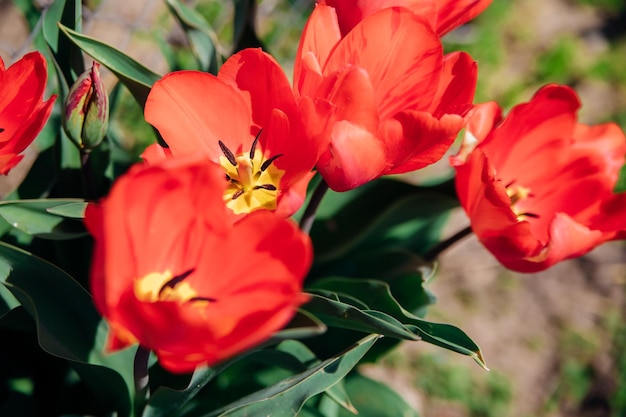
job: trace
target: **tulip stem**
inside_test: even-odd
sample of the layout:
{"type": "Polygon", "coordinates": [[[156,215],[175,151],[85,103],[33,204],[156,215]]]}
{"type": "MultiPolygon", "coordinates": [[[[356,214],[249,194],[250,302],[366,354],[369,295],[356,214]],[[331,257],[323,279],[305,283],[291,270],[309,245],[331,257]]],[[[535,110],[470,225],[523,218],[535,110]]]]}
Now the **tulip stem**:
{"type": "Polygon", "coordinates": [[[468,226],[446,239],[440,242],[430,249],[423,255],[423,259],[429,262],[435,261],[443,252],[456,243],[471,234],[472,230],[471,226],[468,226]]]}
{"type": "Polygon", "coordinates": [[[135,399],[134,408],[135,416],[141,416],[148,398],[149,390],[149,382],[148,363],[150,355],[150,350],[145,347],[140,345],[137,350],[135,355],[134,364],[135,399]]]}
{"type": "Polygon", "coordinates": [[[90,157],[90,153],[80,150],[81,175],[82,175],[85,199],[88,200],[93,200],[95,197],[95,188],[93,182],[92,174],[90,157]]]}
{"type": "Polygon", "coordinates": [[[302,217],[300,221],[300,228],[304,233],[309,233],[315,219],[315,215],[318,207],[322,200],[322,199],[329,187],[324,179],[321,179],[320,183],[316,187],[314,191],[302,217]]]}

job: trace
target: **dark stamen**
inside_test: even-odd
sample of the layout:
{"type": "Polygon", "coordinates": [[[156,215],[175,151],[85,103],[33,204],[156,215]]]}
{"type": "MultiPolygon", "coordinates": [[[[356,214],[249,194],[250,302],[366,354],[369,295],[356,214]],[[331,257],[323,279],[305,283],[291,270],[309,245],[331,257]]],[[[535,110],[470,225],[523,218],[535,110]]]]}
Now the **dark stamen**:
{"type": "Polygon", "coordinates": [[[510,182],[506,185],[505,184],[505,188],[508,188],[516,182],[515,180],[514,180],[510,182]]]}
{"type": "Polygon", "coordinates": [[[194,272],[194,269],[190,269],[190,270],[183,273],[179,275],[175,276],[164,284],[159,291],[159,295],[161,295],[166,288],[170,288],[172,289],[181,282],[194,272]]]}
{"type": "Polygon", "coordinates": [[[255,152],[258,141],[260,136],[262,132],[262,129],[261,129],[256,136],[254,140],[249,154],[249,157],[252,161],[254,158],[255,152]]]}
{"type": "Polygon", "coordinates": [[[238,190],[234,195],[233,193],[232,200],[238,199],[236,198],[240,197],[243,193],[244,195],[244,190],[238,190]]]}
{"type": "Polygon", "coordinates": [[[273,162],[275,160],[284,154],[278,154],[270,158],[263,163],[260,168],[260,172],[264,172],[273,162]]]}
{"type": "Polygon", "coordinates": [[[235,157],[234,155],[222,141],[218,141],[218,143],[224,155],[227,159],[233,166],[237,166],[237,162],[235,157]]]}
{"type": "Polygon", "coordinates": [[[541,217],[537,214],[531,213],[523,213],[518,216],[524,216],[532,218],[537,218],[541,217]]]}
{"type": "Polygon", "coordinates": [[[202,297],[198,296],[200,297],[193,297],[186,301],[189,302],[194,302],[201,301],[212,302],[216,302],[217,300],[213,298],[207,297],[202,297]]]}
{"type": "Polygon", "coordinates": [[[4,128],[0,128],[0,133],[4,132],[6,130],[4,128]]]}
{"type": "Polygon", "coordinates": [[[264,185],[259,185],[254,187],[254,190],[263,189],[271,191],[273,191],[277,190],[276,186],[275,186],[271,184],[262,184],[264,185]]]}

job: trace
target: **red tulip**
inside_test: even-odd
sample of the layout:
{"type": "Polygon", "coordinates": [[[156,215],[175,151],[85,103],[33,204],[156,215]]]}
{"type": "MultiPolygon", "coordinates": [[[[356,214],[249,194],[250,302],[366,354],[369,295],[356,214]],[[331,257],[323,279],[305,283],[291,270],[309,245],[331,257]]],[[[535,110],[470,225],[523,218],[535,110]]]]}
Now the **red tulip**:
{"type": "Polygon", "coordinates": [[[459,154],[450,160],[456,169],[456,186],[460,202],[470,218],[473,231],[488,250],[507,268],[522,272],[533,272],[543,270],[563,260],[583,255],[605,241],[626,238],[626,194],[613,194],[613,190],[626,153],[626,137],[617,125],[611,123],[595,126],[577,123],[576,113],[581,104],[573,90],[564,86],[548,85],[539,90],[530,102],[515,106],[503,121],[497,103],[481,104],[474,110],[466,130],[465,139],[459,154]]]}
{"type": "Polygon", "coordinates": [[[440,37],[465,23],[473,19],[481,13],[488,7],[492,0],[358,0],[354,1],[340,0],[319,0],[319,3],[334,7],[337,11],[342,35],[346,34],[364,18],[382,9],[396,6],[408,8],[414,13],[427,19],[440,37]]]}
{"type": "Polygon", "coordinates": [[[442,157],[464,124],[464,117],[471,107],[476,83],[476,66],[469,55],[462,53],[443,54],[439,37],[424,20],[404,8],[388,8],[368,16],[355,26],[346,36],[342,38],[335,10],[331,7],[318,4],[307,23],[300,43],[295,65],[294,85],[310,134],[326,145],[316,167],[331,188],[337,191],[349,190],[383,175],[409,172],[434,163],[442,157]]]}
{"type": "Polygon", "coordinates": [[[42,129],[51,113],[56,95],[51,96],[47,101],[43,102],[43,96],[47,79],[47,70],[45,58],[38,52],[30,52],[6,70],[0,57],[0,174],[6,175],[24,156],[20,154],[28,147],[42,129]]]}
{"type": "MultiPolygon", "coordinates": [[[[257,49],[247,49],[236,54],[226,61],[217,76],[197,71],[182,71],[167,75],[153,86],[145,107],[145,119],[158,129],[173,155],[201,153],[208,159],[221,164],[230,183],[223,198],[235,214],[244,214],[261,209],[273,210],[283,216],[290,216],[302,205],[319,151],[319,145],[308,139],[287,77],[273,58],[257,49]]],[[[156,154],[152,149],[147,155],[156,154]]]]}
{"type": "Polygon", "coordinates": [[[235,222],[222,200],[226,185],[222,168],[199,156],[166,159],[154,165],[135,166],[115,183],[109,195],[97,205],[89,204],[84,221],[95,239],[94,261],[92,265],[91,286],[96,307],[110,324],[108,349],[117,350],[137,342],[155,352],[164,367],[173,372],[187,372],[202,364],[214,364],[261,343],[286,324],[306,298],[301,292],[303,279],[311,263],[312,253],[310,239],[290,220],[281,218],[268,211],[257,211],[235,222]]]}

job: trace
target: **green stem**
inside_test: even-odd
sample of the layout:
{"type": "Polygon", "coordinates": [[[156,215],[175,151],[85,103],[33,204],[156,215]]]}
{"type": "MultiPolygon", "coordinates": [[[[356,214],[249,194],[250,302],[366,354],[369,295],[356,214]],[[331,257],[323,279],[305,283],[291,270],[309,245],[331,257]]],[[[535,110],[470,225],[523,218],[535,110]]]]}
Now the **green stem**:
{"type": "Polygon", "coordinates": [[[80,150],[81,175],[82,175],[84,191],[85,199],[89,201],[95,199],[95,189],[93,181],[91,165],[90,157],[90,153],[80,150]]]}
{"type": "Polygon", "coordinates": [[[322,200],[322,199],[329,187],[328,186],[324,179],[322,179],[315,189],[300,221],[300,228],[304,233],[309,233],[315,219],[315,215],[318,207],[322,200]]]}
{"type": "Polygon", "coordinates": [[[435,261],[439,255],[457,242],[468,236],[473,232],[471,226],[469,226],[459,231],[447,239],[440,242],[436,245],[430,249],[423,255],[423,259],[429,262],[435,261]]]}
{"type": "Polygon", "coordinates": [[[135,399],[134,406],[135,416],[137,417],[141,416],[148,398],[149,390],[149,382],[148,363],[150,355],[150,350],[145,347],[140,345],[137,350],[135,355],[134,364],[135,399]]]}

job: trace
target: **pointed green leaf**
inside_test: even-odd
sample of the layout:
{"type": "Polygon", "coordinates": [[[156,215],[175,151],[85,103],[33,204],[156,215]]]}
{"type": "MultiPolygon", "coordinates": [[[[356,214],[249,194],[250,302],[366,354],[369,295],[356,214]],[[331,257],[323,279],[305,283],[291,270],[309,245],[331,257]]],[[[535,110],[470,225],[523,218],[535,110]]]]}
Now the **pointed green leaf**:
{"type": "Polygon", "coordinates": [[[48,208],[46,211],[49,213],[59,216],[76,219],[83,219],[84,217],[86,208],[88,203],[81,201],[82,202],[77,202],[65,204],[60,205],[48,208]]]}
{"type": "Polygon", "coordinates": [[[78,199],[42,199],[40,200],[24,200],[6,201],[0,202],[0,216],[6,220],[9,224],[23,232],[33,236],[49,239],[70,239],[85,236],[87,232],[82,222],[78,220],[50,212],[49,210],[72,203],[78,203],[83,201],[78,199]]]}
{"type": "MultiPolygon", "coordinates": [[[[351,322],[353,318],[361,320],[363,315],[379,318],[382,314],[391,316],[399,322],[414,335],[426,342],[472,357],[478,364],[487,369],[479,347],[461,330],[454,326],[446,324],[428,322],[419,318],[403,308],[392,295],[388,284],[380,281],[361,279],[330,278],[316,282],[314,288],[322,290],[322,294],[328,297],[329,292],[336,293],[338,298],[341,294],[349,294],[368,306],[369,310],[359,310],[352,306],[337,306],[337,312],[344,315],[325,318],[314,303],[310,311],[329,325],[338,325],[345,328],[355,328],[351,322]],[[342,311],[350,312],[352,314],[346,317],[342,311]]],[[[303,308],[308,308],[310,304],[306,304],[303,308]]],[[[328,309],[323,313],[329,313],[328,309]]]]}
{"type": "Polygon", "coordinates": [[[153,72],[130,57],[118,50],[97,40],[77,32],[59,23],[60,30],[83,51],[112,71],[129,90],[143,109],[148,94],[152,86],[161,76],[153,72]]]}
{"type": "Polygon", "coordinates": [[[380,336],[374,335],[369,335],[341,354],[324,361],[308,370],[248,396],[217,411],[206,415],[208,416],[233,417],[256,416],[291,417],[296,416],[303,405],[308,399],[328,389],[337,383],[352,369],[380,336]]]}
{"type": "Polygon", "coordinates": [[[0,319],[12,310],[20,305],[20,303],[4,285],[0,285],[0,319]]]}
{"type": "Polygon", "coordinates": [[[361,309],[352,305],[343,298],[335,294],[320,291],[320,294],[311,294],[311,300],[302,307],[309,311],[324,322],[327,326],[337,327],[369,333],[375,333],[391,337],[407,340],[419,340],[419,338],[398,320],[384,313],[367,309],[361,309]]]}
{"type": "Polygon", "coordinates": [[[132,366],[135,349],[130,349],[114,354],[107,354],[104,349],[106,334],[106,327],[94,306],[90,295],[71,277],[53,265],[29,253],[4,243],[0,241],[0,283],[6,287],[32,317],[36,323],[39,342],[42,348],[49,353],[73,362],[74,367],[85,383],[89,385],[121,415],[126,417],[130,410],[130,396],[134,385],[132,373],[132,366]]]}

